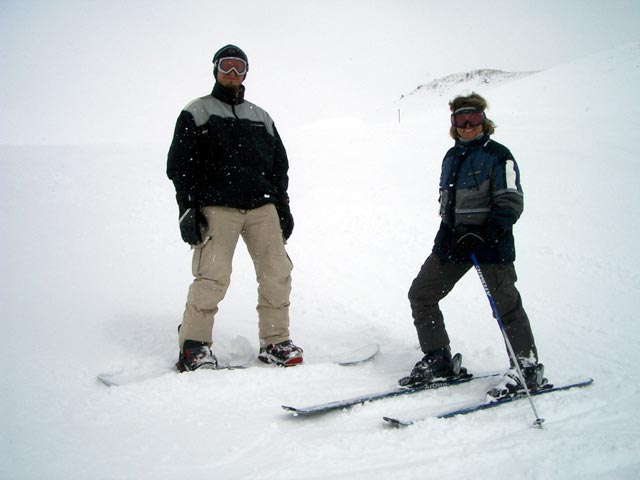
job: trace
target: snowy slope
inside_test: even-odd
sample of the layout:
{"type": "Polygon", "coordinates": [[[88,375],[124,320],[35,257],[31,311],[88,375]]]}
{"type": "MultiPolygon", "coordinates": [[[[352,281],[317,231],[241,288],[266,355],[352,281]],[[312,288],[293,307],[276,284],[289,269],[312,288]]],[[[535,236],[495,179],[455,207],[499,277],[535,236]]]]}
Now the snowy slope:
{"type": "MultiPolygon", "coordinates": [[[[133,385],[108,389],[94,380],[97,373],[121,368],[147,370],[176,360],[176,331],[190,278],[190,252],[179,239],[172,187],[164,175],[167,144],[134,146],[0,147],[2,239],[0,293],[4,338],[1,406],[0,479],[41,479],[302,478],[306,479],[635,478],[640,468],[640,424],[636,411],[639,386],[636,364],[640,333],[636,316],[639,289],[637,237],[640,200],[637,131],[640,126],[640,43],[478,90],[490,101],[489,116],[499,125],[495,138],[510,148],[520,164],[526,201],[525,213],[516,227],[519,285],[550,380],[561,382],[587,374],[596,380],[589,389],[537,398],[536,405],[547,421],[543,430],[531,428],[532,414],[526,402],[451,420],[428,420],[402,431],[383,427],[381,416],[437,413],[443,407],[482,397],[487,385],[480,382],[412,397],[388,400],[317,418],[295,419],[280,411],[280,404],[309,404],[391,387],[420,357],[406,297],[407,288],[430,250],[437,225],[437,184],[441,157],[449,145],[447,101],[457,90],[432,98],[434,109],[416,109],[398,125],[396,104],[377,111],[376,118],[282,132],[291,161],[291,198],[297,226],[288,248],[295,265],[292,316],[293,339],[305,348],[307,365],[287,370],[258,366],[245,370],[166,375],[133,385]],[[375,361],[356,367],[340,367],[325,361],[333,352],[374,341],[383,349],[375,361]]],[[[472,271],[443,304],[454,349],[463,353],[467,367],[476,371],[497,370],[509,362],[483,292],[472,271]]],[[[230,291],[217,318],[214,349],[220,357],[257,351],[254,275],[244,247],[238,247],[230,291]]],[[[406,96],[401,107],[411,111],[412,96],[406,96]]]]}
{"type": "Polygon", "coordinates": [[[525,72],[508,72],[492,69],[477,69],[467,72],[461,72],[434,79],[425,84],[418,85],[414,90],[402,95],[395,103],[399,113],[399,120],[402,124],[407,121],[424,121],[425,111],[437,111],[441,109],[447,109],[447,103],[452,95],[465,94],[475,91],[488,92],[499,86],[521,79],[538,72],[529,71],[525,72]]]}

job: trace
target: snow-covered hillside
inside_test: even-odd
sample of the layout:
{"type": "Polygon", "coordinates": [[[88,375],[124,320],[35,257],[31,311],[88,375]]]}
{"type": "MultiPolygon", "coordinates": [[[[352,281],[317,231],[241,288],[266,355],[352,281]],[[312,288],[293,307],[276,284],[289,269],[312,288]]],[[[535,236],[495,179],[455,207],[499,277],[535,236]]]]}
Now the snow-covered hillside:
{"type": "Polygon", "coordinates": [[[484,87],[493,86],[514,80],[520,79],[537,72],[508,72],[492,69],[477,69],[472,71],[452,74],[431,81],[425,84],[419,86],[410,93],[401,96],[401,100],[412,95],[422,94],[430,97],[447,95],[454,91],[459,91],[467,89],[479,90],[484,87]]]}
{"type": "MultiPolygon", "coordinates": [[[[383,426],[382,415],[425,415],[483,396],[488,384],[482,382],[369,404],[317,418],[293,418],[280,409],[280,404],[310,404],[389,388],[420,358],[405,292],[430,250],[437,225],[437,187],[441,157],[450,144],[447,100],[461,91],[420,91],[362,121],[342,122],[340,129],[320,127],[281,131],[291,160],[291,199],[297,226],[287,248],[295,264],[292,321],[293,339],[305,349],[306,365],[285,370],[260,365],[244,370],[164,375],[128,386],[108,388],[96,381],[96,373],[121,369],[148,370],[172,364],[177,354],[176,332],[190,279],[190,251],[180,240],[172,186],[164,174],[167,144],[134,146],[0,147],[0,219],[2,223],[0,295],[4,337],[1,405],[0,479],[136,479],[215,478],[388,479],[636,478],[640,467],[640,424],[636,411],[640,383],[635,361],[640,344],[636,311],[639,289],[637,236],[640,200],[637,131],[640,126],[640,44],[636,43],[511,81],[471,87],[489,99],[489,116],[499,125],[494,138],[509,147],[520,164],[526,209],[516,228],[518,283],[550,381],[562,382],[586,375],[596,379],[591,388],[536,398],[536,406],[546,421],[544,429],[531,428],[532,414],[526,401],[450,420],[427,420],[401,431],[383,426]],[[381,344],[381,353],[368,364],[342,368],[325,360],[333,354],[371,341],[381,344]],[[398,123],[397,108],[408,114],[398,123]]],[[[509,362],[478,278],[471,271],[443,304],[453,348],[463,354],[466,366],[476,373],[504,368],[509,362]]],[[[258,351],[254,274],[245,248],[237,249],[231,288],[216,320],[214,351],[221,357],[258,351]]]]}

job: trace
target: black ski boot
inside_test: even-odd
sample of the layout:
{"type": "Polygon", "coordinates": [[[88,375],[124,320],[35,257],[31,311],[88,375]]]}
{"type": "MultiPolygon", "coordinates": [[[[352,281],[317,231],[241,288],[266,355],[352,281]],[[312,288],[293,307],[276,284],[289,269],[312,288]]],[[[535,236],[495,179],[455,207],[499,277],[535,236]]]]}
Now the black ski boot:
{"type": "Polygon", "coordinates": [[[397,383],[403,387],[417,387],[425,385],[439,379],[451,379],[457,377],[462,374],[466,373],[466,369],[461,367],[461,356],[458,352],[452,359],[450,347],[448,346],[428,352],[420,361],[416,363],[409,376],[401,378],[397,383]]]}
{"type": "Polygon", "coordinates": [[[217,359],[208,346],[201,342],[186,341],[176,366],[179,372],[193,371],[199,369],[216,369],[218,365],[217,359]],[[192,345],[194,343],[201,343],[198,346],[192,345]]]}
{"type": "MultiPolygon", "coordinates": [[[[500,382],[486,393],[490,399],[499,399],[511,396],[526,391],[515,367],[511,367],[503,376],[500,382]]],[[[540,363],[533,365],[522,366],[521,370],[525,380],[527,388],[531,391],[535,391],[549,382],[544,376],[544,365],[540,363]]]]}
{"type": "Polygon", "coordinates": [[[303,349],[297,346],[291,341],[291,340],[287,340],[276,344],[271,344],[260,348],[258,359],[263,362],[269,364],[274,364],[280,366],[288,367],[297,365],[303,362],[303,349]]]}

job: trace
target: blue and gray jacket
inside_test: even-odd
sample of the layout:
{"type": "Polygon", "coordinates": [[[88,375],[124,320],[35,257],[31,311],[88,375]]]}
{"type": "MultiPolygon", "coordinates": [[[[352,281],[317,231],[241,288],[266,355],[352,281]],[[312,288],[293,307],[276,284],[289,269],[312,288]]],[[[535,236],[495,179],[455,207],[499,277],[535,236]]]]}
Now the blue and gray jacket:
{"type": "Polygon", "coordinates": [[[470,262],[469,258],[457,258],[454,252],[455,243],[463,232],[476,231],[485,239],[485,243],[475,251],[479,263],[506,263],[515,261],[515,249],[512,227],[523,212],[523,194],[521,186],[519,169],[510,151],[504,146],[490,139],[489,135],[485,135],[470,142],[462,142],[457,139],[455,146],[448,151],[443,159],[440,182],[440,213],[442,221],[435,239],[433,251],[443,260],[464,263],[470,262]]]}

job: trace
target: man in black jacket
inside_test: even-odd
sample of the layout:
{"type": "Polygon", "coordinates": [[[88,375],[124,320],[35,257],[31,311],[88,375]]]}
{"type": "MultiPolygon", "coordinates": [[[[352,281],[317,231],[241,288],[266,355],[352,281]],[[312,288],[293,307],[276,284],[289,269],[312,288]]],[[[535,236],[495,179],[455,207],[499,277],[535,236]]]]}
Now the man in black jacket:
{"type": "Polygon", "coordinates": [[[195,278],[189,289],[185,311],[179,331],[180,357],[176,367],[181,371],[217,367],[217,360],[211,351],[214,317],[230,283],[232,260],[238,239],[241,235],[254,262],[258,283],[258,303],[260,350],[258,358],[266,363],[289,366],[302,363],[302,350],[289,339],[289,303],[292,265],[284,246],[295,225],[289,208],[288,185],[288,161],[284,146],[269,114],[258,106],[244,100],[244,84],[249,67],[247,55],[238,46],[228,45],[219,50],[213,57],[215,83],[212,94],[191,101],[179,115],[168,156],[167,175],[174,183],[179,211],[179,221],[182,238],[194,248],[192,271],[195,278]]]}
{"type": "MultiPolygon", "coordinates": [[[[441,224],[435,239],[433,249],[411,286],[409,296],[413,319],[424,356],[415,366],[410,375],[400,380],[402,386],[423,385],[439,378],[456,377],[461,370],[459,353],[452,358],[448,337],[439,303],[472,266],[471,255],[474,254],[481,267],[503,322],[507,337],[512,346],[528,387],[534,389],[543,384],[543,366],[538,361],[538,354],[530,324],[515,283],[517,278],[514,266],[515,250],[512,228],[523,211],[523,195],[517,163],[508,149],[490,138],[495,126],[486,116],[487,101],[476,93],[466,96],[455,97],[450,104],[452,114],[450,134],[456,143],[446,154],[443,160],[439,187],[441,224]]],[[[495,398],[524,388],[516,368],[511,369],[490,393],[495,398]]]]}

